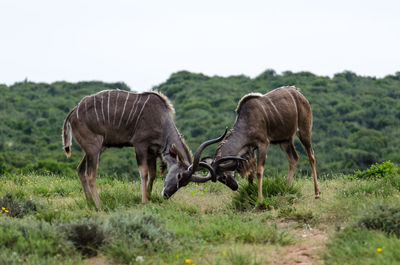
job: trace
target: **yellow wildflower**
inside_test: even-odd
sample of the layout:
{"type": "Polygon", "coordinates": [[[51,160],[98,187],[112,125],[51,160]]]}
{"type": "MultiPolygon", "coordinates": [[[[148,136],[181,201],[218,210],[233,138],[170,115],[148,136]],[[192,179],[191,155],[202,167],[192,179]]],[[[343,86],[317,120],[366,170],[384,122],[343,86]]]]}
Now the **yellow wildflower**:
{"type": "Polygon", "coordinates": [[[382,249],[381,248],[377,248],[377,252],[382,252],[382,249]]]}
{"type": "Polygon", "coordinates": [[[5,207],[2,207],[2,210],[5,210],[5,207]]]}
{"type": "Polygon", "coordinates": [[[191,260],[189,259],[185,259],[185,263],[188,264],[192,263],[191,262],[191,260]]]}
{"type": "Polygon", "coordinates": [[[3,210],[7,213],[10,211],[7,210],[3,210]]]}

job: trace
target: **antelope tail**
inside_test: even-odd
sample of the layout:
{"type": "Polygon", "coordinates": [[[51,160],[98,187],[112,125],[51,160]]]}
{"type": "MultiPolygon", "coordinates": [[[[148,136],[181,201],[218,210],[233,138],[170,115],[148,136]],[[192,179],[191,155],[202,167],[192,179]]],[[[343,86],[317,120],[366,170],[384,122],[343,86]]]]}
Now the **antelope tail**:
{"type": "Polygon", "coordinates": [[[69,120],[69,114],[68,117],[65,119],[63,127],[62,135],[64,150],[66,154],[67,158],[69,158],[71,154],[72,138],[72,133],[71,126],[69,120]]]}

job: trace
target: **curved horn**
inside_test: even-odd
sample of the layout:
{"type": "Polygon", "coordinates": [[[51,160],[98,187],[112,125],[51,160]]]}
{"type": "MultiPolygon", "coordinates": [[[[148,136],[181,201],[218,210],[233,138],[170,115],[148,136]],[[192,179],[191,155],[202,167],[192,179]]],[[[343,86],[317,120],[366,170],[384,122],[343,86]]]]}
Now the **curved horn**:
{"type": "Polygon", "coordinates": [[[199,167],[207,169],[209,172],[206,176],[199,174],[194,174],[188,175],[189,173],[188,171],[184,173],[185,175],[185,177],[190,177],[190,181],[202,183],[202,182],[206,182],[212,179],[215,183],[216,179],[216,175],[214,170],[211,165],[208,164],[204,162],[199,162],[199,167]]]}
{"type": "Polygon", "coordinates": [[[220,158],[216,160],[213,164],[214,169],[220,164],[224,162],[230,160],[245,161],[247,160],[241,157],[231,156],[226,156],[221,158],[220,158]]]}
{"type": "Polygon", "coordinates": [[[218,142],[222,140],[223,140],[227,133],[227,129],[226,127],[224,134],[219,137],[218,138],[206,141],[199,146],[194,155],[193,163],[192,164],[188,169],[190,173],[191,174],[192,174],[196,171],[198,166],[199,166],[200,157],[202,152],[207,146],[218,142]]]}
{"type": "Polygon", "coordinates": [[[236,169],[238,165],[237,162],[240,161],[246,161],[246,159],[240,157],[232,156],[227,156],[217,159],[212,165],[212,166],[215,172],[218,170],[219,170],[220,164],[221,164],[227,161],[235,162],[235,164],[228,164],[228,166],[224,168],[222,168],[223,171],[227,170],[228,171],[234,170],[236,169]]]}
{"type": "Polygon", "coordinates": [[[209,173],[208,175],[207,173],[207,178],[210,174],[211,176],[211,180],[214,182],[216,182],[217,178],[214,168],[210,165],[204,162],[199,162],[199,166],[203,168],[208,169],[209,173]]]}
{"type": "Polygon", "coordinates": [[[191,181],[199,183],[207,182],[207,181],[211,180],[212,177],[208,175],[206,176],[199,175],[197,174],[193,174],[190,179],[191,181]]]}

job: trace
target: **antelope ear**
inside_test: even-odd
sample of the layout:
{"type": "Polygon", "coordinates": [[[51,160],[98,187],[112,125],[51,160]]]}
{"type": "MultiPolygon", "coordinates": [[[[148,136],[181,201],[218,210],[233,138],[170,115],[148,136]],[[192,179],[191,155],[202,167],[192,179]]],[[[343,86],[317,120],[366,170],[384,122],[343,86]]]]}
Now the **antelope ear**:
{"type": "Polygon", "coordinates": [[[173,158],[179,162],[183,162],[184,160],[182,155],[177,148],[175,144],[172,144],[171,148],[170,146],[170,153],[173,158]]]}
{"type": "Polygon", "coordinates": [[[175,145],[176,144],[172,144],[172,146],[171,146],[169,151],[171,156],[176,160],[179,161],[179,153],[175,145]]]}

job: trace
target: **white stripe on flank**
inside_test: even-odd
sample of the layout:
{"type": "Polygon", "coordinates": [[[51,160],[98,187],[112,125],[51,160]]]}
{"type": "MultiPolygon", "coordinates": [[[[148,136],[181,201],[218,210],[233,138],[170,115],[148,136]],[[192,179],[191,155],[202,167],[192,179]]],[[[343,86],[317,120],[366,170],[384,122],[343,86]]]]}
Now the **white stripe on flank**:
{"type": "Polygon", "coordinates": [[[110,89],[108,92],[108,105],[107,103],[108,108],[107,113],[108,111],[108,122],[110,125],[110,113],[109,115],[110,105],[109,107],[110,103],[110,89]]]}
{"type": "Polygon", "coordinates": [[[278,110],[275,105],[269,97],[267,97],[267,98],[273,107],[277,114],[279,119],[280,119],[281,123],[284,124],[283,120],[278,110]]]}
{"type": "Polygon", "coordinates": [[[97,122],[99,122],[99,119],[96,107],[96,96],[95,95],[93,96],[94,102],[94,108],[96,116],[97,122]]]}
{"type": "Polygon", "coordinates": [[[80,103],[82,102],[80,102],[77,107],[76,115],[78,120],[79,120],[79,111],[80,103]]]}
{"type": "Polygon", "coordinates": [[[144,108],[150,97],[150,96],[149,94],[141,109],[138,115],[138,117],[135,124],[134,129],[134,131],[136,131],[136,127],[140,118],[141,115],[144,109],[144,108]]]}
{"type": "Polygon", "coordinates": [[[132,106],[131,110],[127,119],[126,124],[127,125],[130,120],[131,115],[133,110],[136,105],[136,103],[137,103],[139,99],[139,95],[136,95],[136,98],[132,106]]]}
{"type": "MultiPolygon", "coordinates": [[[[136,111],[138,110],[139,104],[138,105],[137,103],[134,111],[132,115],[132,117],[130,122],[133,122],[135,115],[136,111]]],[[[139,99],[138,103],[139,103],[140,99],[139,99]]],[[[139,98],[139,95],[138,96],[139,98]]]]}
{"type": "Polygon", "coordinates": [[[86,96],[83,98],[82,98],[77,107],[77,111],[76,114],[78,121],[79,119],[79,110],[81,103],[88,97],[86,96]]]}
{"type": "Polygon", "coordinates": [[[125,110],[127,102],[129,98],[130,94],[131,93],[127,92],[127,96],[124,104],[123,110],[119,123],[118,127],[120,127],[122,119],[124,115],[125,110]]]}
{"type": "Polygon", "coordinates": [[[103,108],[103,97],[104,93],[101,93],[101,108],[103,120],[103,123],[105,123],[104,106],[103,108]]]}
{"type": "Polygon", "coordinates": [[[111,124],[115,125],[115,120],[117,108],[118,105],[119,91],[117,91],[117,96],[115,106],[114,112],[113,123],[111,124]]]}
{"type": "Polygon", "coordinates": [[[260,103],[261,106],[263,110],[267,120],[269,126],[269,120],[267,112],[264,107],[262,103],[260,103]]]}
{"type": "Polygon", "coordinates": [[[296,113],[296,117],[297,115],[297,105],[295,100],[293,96],[290,92],[290,90],[289,92],[286,88],[285,91],[289,94],[293,101],[295,107],[296,113]]]}

